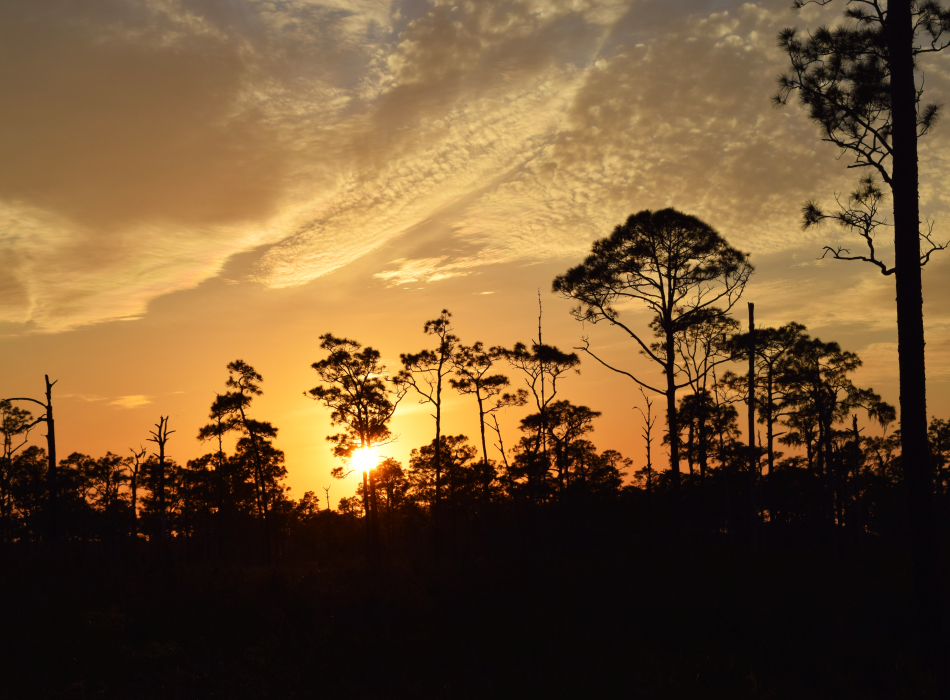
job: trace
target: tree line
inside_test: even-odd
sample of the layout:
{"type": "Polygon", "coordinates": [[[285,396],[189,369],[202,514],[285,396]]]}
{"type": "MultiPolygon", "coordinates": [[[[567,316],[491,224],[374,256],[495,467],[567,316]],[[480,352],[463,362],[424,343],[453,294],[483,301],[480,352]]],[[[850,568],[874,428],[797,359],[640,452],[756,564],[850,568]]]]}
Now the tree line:
{"type": "MultiPolygon", "coordinates": [[[[447,553],[487,547],[610,538],[619,530],[644,537],[726,537],[735,540],[817,538],[843,547],[873,537],[900,537],[903,529],[901,436],[894,407],[852,379],[862,360],[838,344],[811,337],[803,324],[791,322],[777,328],[746,328],[731,314],[754,270],[748,259],[705,222],[672,209],[639,212],[594,246],[588,258],[553,281],[553,291],[575,301],[574,317],[589,323],[607,322],[633,339],[635,348],[659,367],[663,383],[636,375],[583,340],[580,352],[639,386],[640,408],[630,415],[631,437],[639,432],[645,457],[640,469],[615,449],[598,450],[592,438],[599,411],[564,398],[565,380],[580,372],[581,354],[544,343],[540,299],[536,339],[508,347],[463,342],[455,333],[448,309],[422,325],[426,348],[403,354],[395,371],[384,366],[378,349],[328,333],[321,336],[322,359],[312,364],[317,384],[303,393],[328,411],[336,431],[328,437],[338,479],[361,470],[362,483],[331,507],[330,488],[295,499],[288,493],[285,455],[275,444],[279,428],[255,414],[254,399],[263,393],[263,376],[241,359],[227,364],[227,376],[195,437],[212,449],[180,466],[166,452],[175,432],[162,415],[143,445],[96,458],[74,452],[54,464],[47,450],[28,441],[31,431],[52,414],[52,382],[39,419],[16,400],[0,402],[3,442],[0,482],[0,538],[7,549],[49,544],[85,548],[113,555],[150,547],[188,557],[262,559],[345,546],[375,558],[432,546],[447,553]],[[434,438],[412,450],[408,465],[382,455],[395,438],[389,425],[404,400],[429,405],[434,438]],[[444,433],[444,403],[450,391],[470,398],[469,411],[479,419],[476,438],[444,433]],[[617,310],[636,302],[651,312],[650,322],[638,328],[617,310]],[[498,415],[513,408],[526,410],[513,435],[504,435],[498,415]],[[656,397],[664,400],[666,431],[657,429],[656,397]],[[739,427],[740,407],[752,419],[745,432],[739,427]],[[231,452],[224,447],[228,435],[237,437],[231,452]],[[658,451],[669,455],[659,466],[658,451]]],[[[941,519],[950,512],[946,465],[950,452],[950,424],[934,418],[928,427],[941,519]]]]}

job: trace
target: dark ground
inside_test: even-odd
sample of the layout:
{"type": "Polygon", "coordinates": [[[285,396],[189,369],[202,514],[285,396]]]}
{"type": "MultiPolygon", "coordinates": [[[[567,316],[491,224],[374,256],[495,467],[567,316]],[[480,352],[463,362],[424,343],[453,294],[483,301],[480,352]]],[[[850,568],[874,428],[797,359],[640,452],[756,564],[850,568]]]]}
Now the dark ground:
{"type": "Polygon", "coordinates": [[[127,564],[45,564],[38,560],[4,562],[0,579],[3,613],[0,625],[0,695],[4,698],[544,698],[632,697],[653,698],[932,698],[936,694],[917,664],[912,639],[912,603],[905,559],[879,544],[838,559],[825,550],[769,550],[756,557],[723,544],[691,548],[639,549],[635,546],[569,554],[542,554],[444,565],[439,576],[428,566],[390,565],[371,571],[358,562],[264,567],[127,564]]]}

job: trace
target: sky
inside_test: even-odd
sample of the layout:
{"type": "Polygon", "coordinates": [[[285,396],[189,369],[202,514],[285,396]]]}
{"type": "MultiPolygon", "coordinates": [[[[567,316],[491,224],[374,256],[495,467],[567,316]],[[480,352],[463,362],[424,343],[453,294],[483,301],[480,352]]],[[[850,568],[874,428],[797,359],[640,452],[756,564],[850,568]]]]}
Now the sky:
{"type": "MultiPolygon", "coordinates": [[[[242,358],[265,377],[251,414],[277,425],[294,496],[331,485],[331,501],[352,493],[353,483],[332,482],[328,411],[303,395],[315,384],[320,335],[329,331],[377,348],[394,372],[400,355],[429,346],[422,324],[449,308],[462,341],[506,346],[536,335],[540,290],[545,341],[569,350],[587,334],[596,352],[655,381],[659,375],[618,330],[575,322],[568,301],[551,294],[551,280],[582,260],[592,243],[636,211],[672,206],[709,222],[733,245],[750,253],[757,270],[742,300],[754,302],[758,324],[804,323],[814,337],[838,341],[865,361],[855,380],[898,403],[894,283],[866,264],[820,260],[822,246],[856,243],[835,227],[801,231],[799,210],[808,198],[830,203],[853,188],[859,175],[794,104],[775,110],[769,102],[786,62],[775,38],[783,27],[839,22],[842,2],[792,13],[787,0],[747,3],[728,0],[134,0],[0,2],[0,370],[0,396],[41,396],[44,373],[58,381],[54,390],[58,453],[123,454],[145,443],[159,416],[170,416],[169,454],[181,463],[212,449],[195,438],[232,360],[242,358]]],[[[640,395],[633,384],[587,361],[562,384],[563,397],[601,411],[593,441],[642,463],[640,395]]],[[[950,259],[936,256],[924,272],[930,414],[950,418],[950,259]]],[[[921,208],[939,240],[950,239],[950,125],[941,124],[921,143],[921,208]]],[[[392,423],[400,440],[387,449],[406,465],[410,451],[435,436],[428,409],[406,398],[392,423]]],[[[448,394],[445,431],[478,436],[477,411],[473,398],[448,394]]],[[[938,54],[922,65],[927,99],[943,103],[950,89],[950,59],[938,54]]],[[[517,410],[504,417],[506,445],[517,441],[517,410]]],[[[644,330],[650,318],[632,307],[622,313],[644,330]]]]}

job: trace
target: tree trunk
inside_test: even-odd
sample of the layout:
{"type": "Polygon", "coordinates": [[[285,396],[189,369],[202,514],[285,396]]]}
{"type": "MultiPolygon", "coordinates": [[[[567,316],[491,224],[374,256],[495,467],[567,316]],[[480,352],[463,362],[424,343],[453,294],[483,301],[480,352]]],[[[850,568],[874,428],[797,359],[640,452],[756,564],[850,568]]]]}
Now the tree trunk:
{"type": "Polygon", "coordinates": [[[694,477],[694,450],[695,428],[695,417],[690,420],[687,432],[686,457],[687,459],[688,469],[690,477],[694,477]]]}
{"type": "Polygon", "coordinates": [[[757,478],[757,452],[755,442],[755,354],[756,350],[754,316],[754,303],[748,302],[749,318],[749,348],[748,401],[748,427],[749,433],[748,456],[750,536],[750,545],[753,552],[757,550],[758,543],[757,530],[758,517],[756,496],[757,478]]]}
{"type": "Polygon", "coordinates": [[[378,560],[380,555],[380,529],[375,477],[375,470],[369,470],[370,492],[371,522],[371,554],[374,561],[378,560]]]}
{"type": "Polygon", "coordinates": [[[159,495],[158,499],[159,503],[159,542],[163,543],[166,536],[166,510],[165,485],[164,442],[159,442],[159,495]]]}
{"type": "Polygon", "coordinates": [[[3,473],[0,476],[0,541],[3,547],[2,552],[6,553],[6,546],[8,538],[8,509],[9,475],[12,463],[12,459],[4,455],[3,473]]]}
{"type": "Polygon", "coordinates": [[[676,403],[675,367],[674,363],[675,353],[674,334],[672,330],[672,319],[666,319],[665,325],[667,329],[665,342],[666,348],[666,372],[667,386],[666,390],[667,408],[667,419],[670,448],[670,455],[671,478],[674,518],[679,528],[680,493],[679,448],[679,428],[676,403]]]}
{"type": "Polygon", "coordinates": [[[363,494],[364,520],[364,533],[367,559],[372,558],[372,522],[367,470],[363,470],[362,474],[363,482],[363,494]]]}
{"type": "Polygon", "coordinates": [[[862,458],[860,442],[860,434],[858,429],[857,414],[852,414],[852,453],[851,465],[853,475],[852,479],[854,500],[854,517],[849,517],[849,527],[852,523],[855,531],[855,540],[858,545],[862,544],[864,532],[864,500],[862,490],[864,480],[861,473],[862,458]]]}
{"type": "Polygon", "coordinates": [[[700,476],[703,481],[705,479],[708,462],[707,454],[708,448],[708,443],[706,419],[706,400],[707,394],[705,390],[699,395],[701,399],[698,408],[698,443],[697,445],[700,476]]]}
{"type": "Polygon", "coordinates": [[[132,517],[131,532],[131,539],[133,543],[137,542],[138,527],[137,520],[137,486],[138,466],[132,476],[130,485],[131,489],[131,513],[132,517]]]}
{"type": "Polygon", "coordinates": [[[765,497],[769,510],[771,526],[773,532],[779,520],[776,505],[777,486],[774,476],[774,426],[775,420],[774,393],[774,368],[770,363],[767,367],[766,388],[766,442],[768,477],[765,489],[765,497]]]}
{"type": "Polygon", "coordinates": [[[434,457],[435,461],[435,497],[432,514],[435,557],[439,559],[441,547],[441,526],[442,474],[441,433],[441,404],[442,368],[444,359],[440,359],[438,367],[438,374],[435,405],[436,411],[436,433],[434,457]]]}
{"type": "Polygon", "coordinates": [[[916,91],[913,54],[914,28],[910,0],[892,0],[888,3],[887,36],[889,53],[893,151],[892,192],[893,196],[900,397],[901,449],[908,510],[909,534],[915,573],[918,642],[931,670],[937,674],[943,691],[947,693],[946,642],[943,634],[941,589],[933,529],[933,480],[927,433],[925,360],[919,227],[919,183],[917,141],[916,91]]]}
{"type": "Polygon", "coordinates": [[[831,541],[837,552],[837,544],[838,530],[835,509],[835,490],[836,482],[834,453],[833,455],[831,406],[826,409],[819,409],[819,421],[821,426],[822,444],[820,451],[823,455],[825,474],[825,517],[830,525],[831,541]]]}
{"type": "Polygon", "coordinates": [[[483,494],[486,504],[489,500],[491,483],[489,460],[487,454],[487,446],[485,432],[485,415],[483,409],[483,400],[480,393],[476,387],[476,396],[478,401],[480,434],[483,454],[484,471],[483,480],[483,494]]]}
{"type": "Polygon", "coordinates": [[[49,544],[54,547],[57,545],[59,537],[59,527],[57,469],[55,433],[55,428],[51,395],[53,383],[49,381],[48,375],[45,375],[46,389],[46,413],[48,456],[47,488],[48,492],[48,532],[49,544]]]}

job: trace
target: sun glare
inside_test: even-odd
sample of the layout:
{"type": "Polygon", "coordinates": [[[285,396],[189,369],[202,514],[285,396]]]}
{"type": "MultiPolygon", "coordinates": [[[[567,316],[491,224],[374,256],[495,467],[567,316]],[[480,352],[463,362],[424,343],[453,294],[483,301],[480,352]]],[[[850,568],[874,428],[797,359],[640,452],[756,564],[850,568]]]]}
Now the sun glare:
{"type": "Polygon", "coordinates": [[[355,450],[351,459],[351,463],[354,468],[360,471],[367,471],[376,467],[380,459],[372,447],[363,447],[355,450]]]}

